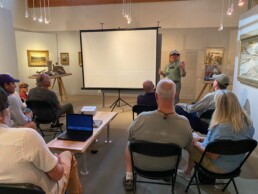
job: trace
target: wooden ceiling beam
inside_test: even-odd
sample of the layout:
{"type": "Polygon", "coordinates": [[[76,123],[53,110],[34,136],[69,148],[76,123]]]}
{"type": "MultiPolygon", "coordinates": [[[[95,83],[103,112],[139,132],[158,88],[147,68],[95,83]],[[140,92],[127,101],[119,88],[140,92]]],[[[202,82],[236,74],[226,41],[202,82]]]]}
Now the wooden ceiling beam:
{"type": "MultiPolygon", "coordinates": [[[[122,4],[123,2],[123,0],[49,0],[49,1],[50,7],[54,7],[69,6],[78,6],[93,5],[112,4],[122,4]]],[[[157,2],[176,1],[181,1],[179,0],[132,0],[132,3],[142,3],[157,2]]],[[[34,0],[34,7],[40,7],[40,1],[41,1],[41,5],[43,8],[44,4],[44,1],[45,1],[46,7],[48,3],[48,0],[39,0],[34,0]]],[[[31,8],[33,7],[33,0],[28,0],[28,7],[31,8]]]]}

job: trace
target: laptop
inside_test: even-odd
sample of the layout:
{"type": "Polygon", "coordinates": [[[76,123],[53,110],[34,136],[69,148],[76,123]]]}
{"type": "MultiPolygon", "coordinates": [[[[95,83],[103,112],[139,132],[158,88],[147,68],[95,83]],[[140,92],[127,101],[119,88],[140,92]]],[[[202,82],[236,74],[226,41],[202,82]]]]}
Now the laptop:
{"type": "Polygon", "coordinates": [[[64,140],[79,141],[85,141],[90,137],[92,136],[93,132],[93,117],[92,115],[80,114],[66,114],[66,125],[67,131],[61,134],[56,138],[59,139],[64,140]]]}

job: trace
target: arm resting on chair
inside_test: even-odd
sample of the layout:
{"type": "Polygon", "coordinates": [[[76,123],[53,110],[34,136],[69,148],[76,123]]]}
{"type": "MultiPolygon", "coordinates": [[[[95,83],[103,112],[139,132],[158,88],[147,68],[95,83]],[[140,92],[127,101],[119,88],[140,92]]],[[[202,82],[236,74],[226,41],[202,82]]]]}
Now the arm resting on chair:
{"type": "MultiPolygon", "coordinates": [[[[205,147],[204,147],[199,143],[201,142],[195,141],[193,142],[193,146],[195,146],[197,148],[203,153],[205,149],[205,147]]],[[[219,156],[220,155],[216,154],[208,152],[206,153],[207,157],[208,157],[213,160],[217,159],[219,156]]]]}

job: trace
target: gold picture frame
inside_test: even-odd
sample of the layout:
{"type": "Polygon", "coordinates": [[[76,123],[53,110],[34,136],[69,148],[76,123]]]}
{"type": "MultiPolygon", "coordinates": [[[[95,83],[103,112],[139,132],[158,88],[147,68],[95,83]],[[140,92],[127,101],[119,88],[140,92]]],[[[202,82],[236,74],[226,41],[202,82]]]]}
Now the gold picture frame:
{"type": "Polygon", "coordinates": [[[256,87],[258,87],[258,60],[257,56],[258,40],[258,30],[255,36],[254,34],[251,35],[246,35],[241,37],[241,46],[239,59],[238,74],[238,79],[241,83],[249,85],[256,87]]]}
{"type": "Polygon", "coordinates": [[[43,67],[47,65],[47,61],[49,60],[49,51],[47,50],[27,50],[28,66],[31,67],[43,67]]]}
{"type": "Polygon", "coordinates": [[[63,65],[69,65],[69,53],[60,53],[60,58],[62,66],[63,65]]]}
{"type": "Polygon", "coordinates": [[[82,66],[82,52],[78,52],[78,60],[79,66],[82,66]]]}

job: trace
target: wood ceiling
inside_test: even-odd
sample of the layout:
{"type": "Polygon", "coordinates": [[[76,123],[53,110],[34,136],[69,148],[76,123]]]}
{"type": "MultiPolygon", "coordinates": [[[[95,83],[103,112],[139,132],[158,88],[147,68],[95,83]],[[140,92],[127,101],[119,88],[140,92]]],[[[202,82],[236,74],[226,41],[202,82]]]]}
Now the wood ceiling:
{"type": "MultiPolygon", "coordinates": [[[[54,7],[69,6],[76,6],[93,5],[112,4],[122,4],[123,2],[123,0],[39,0],[34,0],[34,7],[40,7],[40,1],[43,8],[44,4],[44,1],[47,7],[48,1],[49,1],[50,7],[54,7]]],[[[183,1],[181,0],[131,0],[132,3],[140,3],[157,2],[176,1],[183,1]]],[[[33,0],[28,0],[28,7],[31,8],[33,7],[33,0]]]]}

